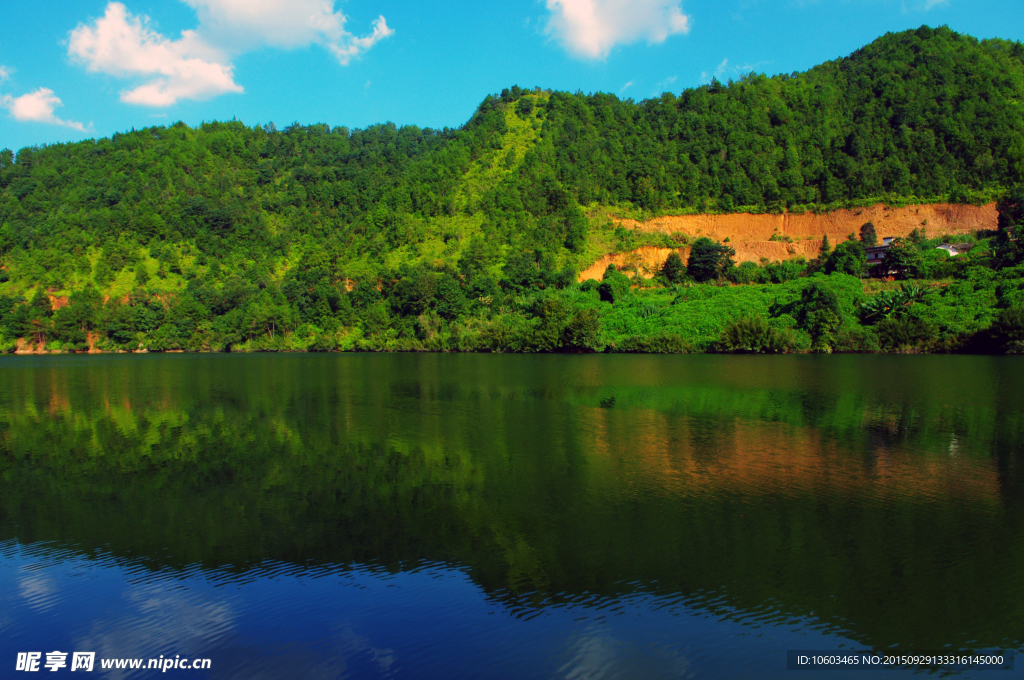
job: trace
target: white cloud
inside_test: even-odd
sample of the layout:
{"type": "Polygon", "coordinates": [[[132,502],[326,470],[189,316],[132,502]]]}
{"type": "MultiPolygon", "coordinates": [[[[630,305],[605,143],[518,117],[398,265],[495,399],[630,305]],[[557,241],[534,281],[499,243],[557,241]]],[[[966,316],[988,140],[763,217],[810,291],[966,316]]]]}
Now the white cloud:
{"type": "Polygon", "coordinates": [[[49,88],[40,88],[34,92],[15,98],[8,95],[0,95],[0,107],[9,109],[11,116],[16,120],[24,122],[40,122],[68,127],[86,133],[86,127],[80,122],[62,120],[54,114],[55,108],[64,104],[49,88]]]}
{"type": "Polygon", "coordinates": [[[206,99],[229,92],[242,92],[243,88],[233,81],[233,66],[219,62],[225,61],[218,50],[207,45],[192,31],[183,31],[180,40],[172,41],[147,27],[148,17],[132,17],[122,3],[112,2],[107,5],[105,15],[91,26],[79,25],[70,35],[68,54],[85,62],[88,70],[124,77],[141,76],[156,77],[143,85],[121,93],[121,100],[128,103],[152,106],[168,106],[180,99],[206,99]]]}
{"type": "Polygon", "coordinates": [[[14,69],[0,64],[0,83],[8,80],[13,73],[14,69]]]}
{"type": "Polygon", "coordinates": [[[391,36],[395,32],[387,26],[383,16],[379,16],[373,24],[374,28],[373,32],[368,36],[357,38],[350,36],[341,42],[333,43],[328,43],[328,47],[342,65],[347,65],[351,59],[356,57],[368,50],[381,39],[391,36]]]}
{"type": "Polygon", "coordinates": [[[210,643],[230,637],[236,628],[237,615],[229,602],[200,587],[184,589],[157,577],[140,584],[129,583],[121,594],[117,616],[113,618],[96,618],[81,636],[74,640],[75,648],[95,651],[98,657],[109,658],[121,653],[135,656],[156,655],[152,650],[172,649],[185,658],[200,656],[210,643]]]}
{"type": "Polygon", "coordinates": [[[345,29],[347,18],[342,12],[334,10],[334,0],[183,0],[197,11],[200,21],[198,32],[211,42],[235,51],[246,51],[263,45],[287,49],[316,44],[323,45],[343,64],[369,49],[381,39],[391,36],[394,31],[388,27],[382,15],[373,22],[373,31],[369,36],[357,37],[345,29]]]}
{"type": "MultiPolygon", "coordinates": [[[[52,578],[46,576],[42,573],[30,573],[18,578],[18,586],[19,594],[27,601],[27,605],[32,609],[38,611],[47,611],[59,602],[58,587],[52,578]]],[[[20,571],[28,571],[23,567],[20,571]]]]}
{"type": "Polygon", "coordinates": [[[619,95],[623,94],[626,90],[634,85],[634,81],[630,81],[626,83],[625,83],[619,91],[619,95]]]}
{"type": "Polygon", "coordinates": [[[546,0],[547,9],[552,13],[546,28],[548,33],[557,37],[570,52],[582,57],[594,59],[605,57],[615,45],[631,43],[643,39],[652,44],[664,42],[671,35],[690,32],[689,17],[682,13],[678,0],[546,0]]]}
{"type": "Polygon", "coordinates": [[[103,17],[90,24],[81,24],[70,33],[68,53],[86,64],[88,70],[122,77],[149,78],[148,82],[121,93],[122,102],[164,108],[182,99],[202,100],[228,93],[240,93],[245,90],[235,82],[231,57],[263,46],[287,49],[317,44],[326,48],[343,66],[394,33],[381,15],[373,22],[371,34],[359,38],[345,30],[346,16],[334,10],[334,0],[183,0],[197,11],[200,25],[194,30],[182,31],[180,39],[172,40],[151,29],[148,17],[131,15],[121,2],[109,2],[103,17]]]}

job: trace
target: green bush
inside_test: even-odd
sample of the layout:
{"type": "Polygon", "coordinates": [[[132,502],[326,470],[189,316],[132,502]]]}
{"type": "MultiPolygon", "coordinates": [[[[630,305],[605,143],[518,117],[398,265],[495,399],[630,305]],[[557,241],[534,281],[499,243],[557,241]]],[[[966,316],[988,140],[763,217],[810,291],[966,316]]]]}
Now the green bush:
{"type": "Polygon", "coordinates": [[[677,251],[673,251],[669,255],[662,267],[661,272],[670,283],[681,283],[686,277],[687,269],[677,251]]]}
{"type": "Polygon", "coordinates": [[[905,316],[898,318],[887,318],[878,323],[875,327],[880,347],[883,351],[903,353],[913,353],[927,351],[934,340],[936,332],[934,327],[924,320],[911,316],[905,316]]]}
{"type": "Polygon", "coordinates": [[[825,273],[830,274],[838,272],[854,276],[862,276],[866,270],[866,254],[861,244],[855,241],[847,241],[839,244],[826,260],[824,268],[825,273]]]}
{"type": "Polygon", "coordinates": [[[1001,311],[989,331],[992,343],[997,350],[1009,354],[1024,354],[1024,307],[1015,307],[1001,311]]]}
{"type": "Polygon", "coordinates": [[[692,245],[687,265],[687,272],[696,282],[704,282],[724,277],[734,264],[732,259],[735,255],[735,250],[728,246],[715,242],[709,238],[703,237],[696,240],[692,245]]]}
{"type": "Polygon", "coordinates": [[[745,316],[734,320],[725,326],[719,339],[714,347],[715,351],[725,353],[783,353],[793,351],[796,343],[790,332],[773,327],[767,320],[759,316],[745,316]]]}
{"type": "Polygon", "coordinates": [[[598,287],[599,296],[602,301],[613,303],[625,299],[628,295],[631,286],[631,282],[629,278],[617,270],[614,264],[610,264],[604,273],[602,282],[598,287]]]}
{"type": "Polygon", "coordinates": [[[765,278],[763,270],[755,263],[747,261],[739,264],[739,265],[728,270],[727,274],[727,278],[734,283],[740,284],[763,283],[765,278]]]}

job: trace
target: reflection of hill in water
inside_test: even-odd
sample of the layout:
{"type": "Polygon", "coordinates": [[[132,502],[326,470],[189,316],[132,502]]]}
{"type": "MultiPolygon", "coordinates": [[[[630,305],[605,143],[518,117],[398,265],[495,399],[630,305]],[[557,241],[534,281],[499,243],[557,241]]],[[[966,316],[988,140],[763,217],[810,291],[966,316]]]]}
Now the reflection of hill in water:
{"type": "Polygon", "coordinates": [[[434,560],[461,565],[493,596],[525,606],[647,591],[733,617],[808,616],[870,644],[939,649],[944,644],[1006,645],[1024,625],[1024,595],[1018,582],[1024,560],[1020,496],[1021,399],[1012,389],[1021,376],[1013,360],[958,357],[784,357],[780,358],[644,357],[273,356],[269,357],[108,357],[6,362],[0,375],[0,539],[57,540],[147,563],[262,569],[268,560],[299,565],[370,564],[395,570],[434,560]]]}

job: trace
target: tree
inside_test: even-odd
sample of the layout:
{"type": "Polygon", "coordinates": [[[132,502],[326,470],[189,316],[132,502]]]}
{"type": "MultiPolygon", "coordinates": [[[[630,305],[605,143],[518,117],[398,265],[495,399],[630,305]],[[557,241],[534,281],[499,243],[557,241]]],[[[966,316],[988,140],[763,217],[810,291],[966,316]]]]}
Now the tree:
{"type": "Polygon", "coordinates": [[[568,210],[564,220],[565,226],[565,237],[562,245],[567,249],[578,252],[582,252],[585,248],[587,240],[587,231],[588,223],[587,219],[580,209],[577,208],[568,210]]]}
{"type": "Polygon", "coordinates": [[[461,315],[466,303],[465,294],[457,279],[450,275],[444,273],[438,282],[435,296],[436,300],[436,309],[439,316],[450,321],[457,319],[461,315]]]}
{"type": "Polygon", "coordinates": [[[686,267],[677,251],[673,251],[669,255],[662,267],[661,272],[670,282],[675,283],[682,281],[686,273],[686,267]]]}
{"type": "Polygon", "coordinates": [[[569,351],[580,352],[594,351],[598,345],[600,332],[600,322],[598,312],[592,309],[577,310],[562,335],[562,348],[569,351]]]}
{"type": "Polygon", "coordinates": [[[819,249],[819,261],[823,263],[827,260],[831,252],[831,246],[827,234],[823,238],[822,242],[819,249]]]}
{"type": "Polygon", "coordinates": [[[1024,353],[1024,307],[1013,307],[1001,311],[989,331],[990,336],[995,346],[1005,352],[1011,354],[1019,354],[1024,353]]]}
{"type": "Polygon", "coordinates": [[[825,263],[824,269],[826,274],[841,273],[857,276],[862,276],[866,267],[866,253],[859,243],[853,240],[849,240],[837,246],[825,263]]]}
{"type": "Polygon", "coordinates": [[[140,261],[136,264],[135,271],[135,278],[137,286],[146,286],[150,279],[149,273],[145,263],[140,261]]]}
{"type": "Polygon", "coordinates": [[[604,274],[602,283],[598,287],[599,296],[602,301],[613,303],[624,298],[628,294],[631,284],[630,278],[618,271],[614,264],[609,264],[604,274]]]}
{"type": "Polygon", "coordinates": [[[864,247],[871,247],[876,245],[878,241],[877,234],[873,222],[869,221],[863,225],[860,230],[860,240],[864,247]]]}
{"type": "Polygon", "coordinates": [[[571,307],[558,299],[544,299],[537,314],[540,322],[534,332],[533,343],[536,349],[543,352],[551,352],[558,351],[562,344],[563,334],[573,318],[573,311],[571,307]]]}
{"type": "Polygon", "coordinates": [[[918,276],[921,268],[921,256],[919,250],[908,240],[901,238],[894,238],[886,252],[883,268],[901,278],[914,278],[918,276]]]}
{"type": "Polygon", "coordinates": [[[726,271],[734,265],[732,258],[735,254],[735,250],[728,246],[715,242],[709,238],[703,237],[696,240],[692,246],[687,265],[687,272],[696,281],[703,282],[719,278],[724,275],[726,271]]]}
{"type": "Polygon", "coordinates": [[[834,342],[834,333],[842,323],[842,312],[838,297],[835,291],[825,283],[826,279],[818,278],[803,289],[796,311],[796,316],[799,326],[808,332],[811,337],[813,351],[822,352],[831,352],[834,342]]]}
{"type": "Polygon", "coordinates": [[[995,245],[995,255],[999,263],[1004,267],[1018,264],[1024,257],[1024,248],[1020,247],[1021,229],[1024,225],[1024,184],[1015,184],[997,203],[999,230],[995,245]]]}
{"type": "Polygon", "coordinates": [[[503,287],[519,291],[536,287],[540,281],[540,270],[536,253],[523,252],[509,256],[503,269],[504,277],[502,281],[503,287]]]}
{"type": "Polygon", "coordinates": [[[997,202],[996,207],[999,213],[998,222],[999,229],[1003,231],[1017,227],[1024,226],[1024,184],[1016,184],[997,202]]]}

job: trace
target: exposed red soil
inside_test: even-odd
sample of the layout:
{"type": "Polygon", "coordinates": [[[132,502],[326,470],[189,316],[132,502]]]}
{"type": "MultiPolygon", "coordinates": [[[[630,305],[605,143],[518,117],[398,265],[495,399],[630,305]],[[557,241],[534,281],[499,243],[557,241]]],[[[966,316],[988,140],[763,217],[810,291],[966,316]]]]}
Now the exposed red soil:
{"type": "MultiPolygon", "coordinates": [[[[811,258],[816,256],[825,235],[833,245],[846,240],[849,234],[859,235],[860,227],[869,221],[874,224],[878,237],[906,237],[917,228],[932,236],[964,234],[996,228],[998,215],[994,203],[981,206],[958,204],[938,204],[916,205],[899,208],[880,204],[865,208],[847,209],[821,214],[748,214],[663,216],[646,222],[624,219],[617,222],[624,227],[644,233],[685,234],[691,238],[708,237],[718,241],[729,239],[729,245],[736,250],[736,261],[784,260],[800,256],[811,258]],[[772,240],[772,236],[781,239],[788,237],[791,241],[772,240]]],[[[645,247],[634,251],[604,256],[581,273],[578,280],[599,279],[611,262],[632,276],[639,266],[639,275],[649,278],[655,274],[673,249],[645,247]]],[[[685,260],[690,252],[688,247],[676,249],[685,260]]]]}

